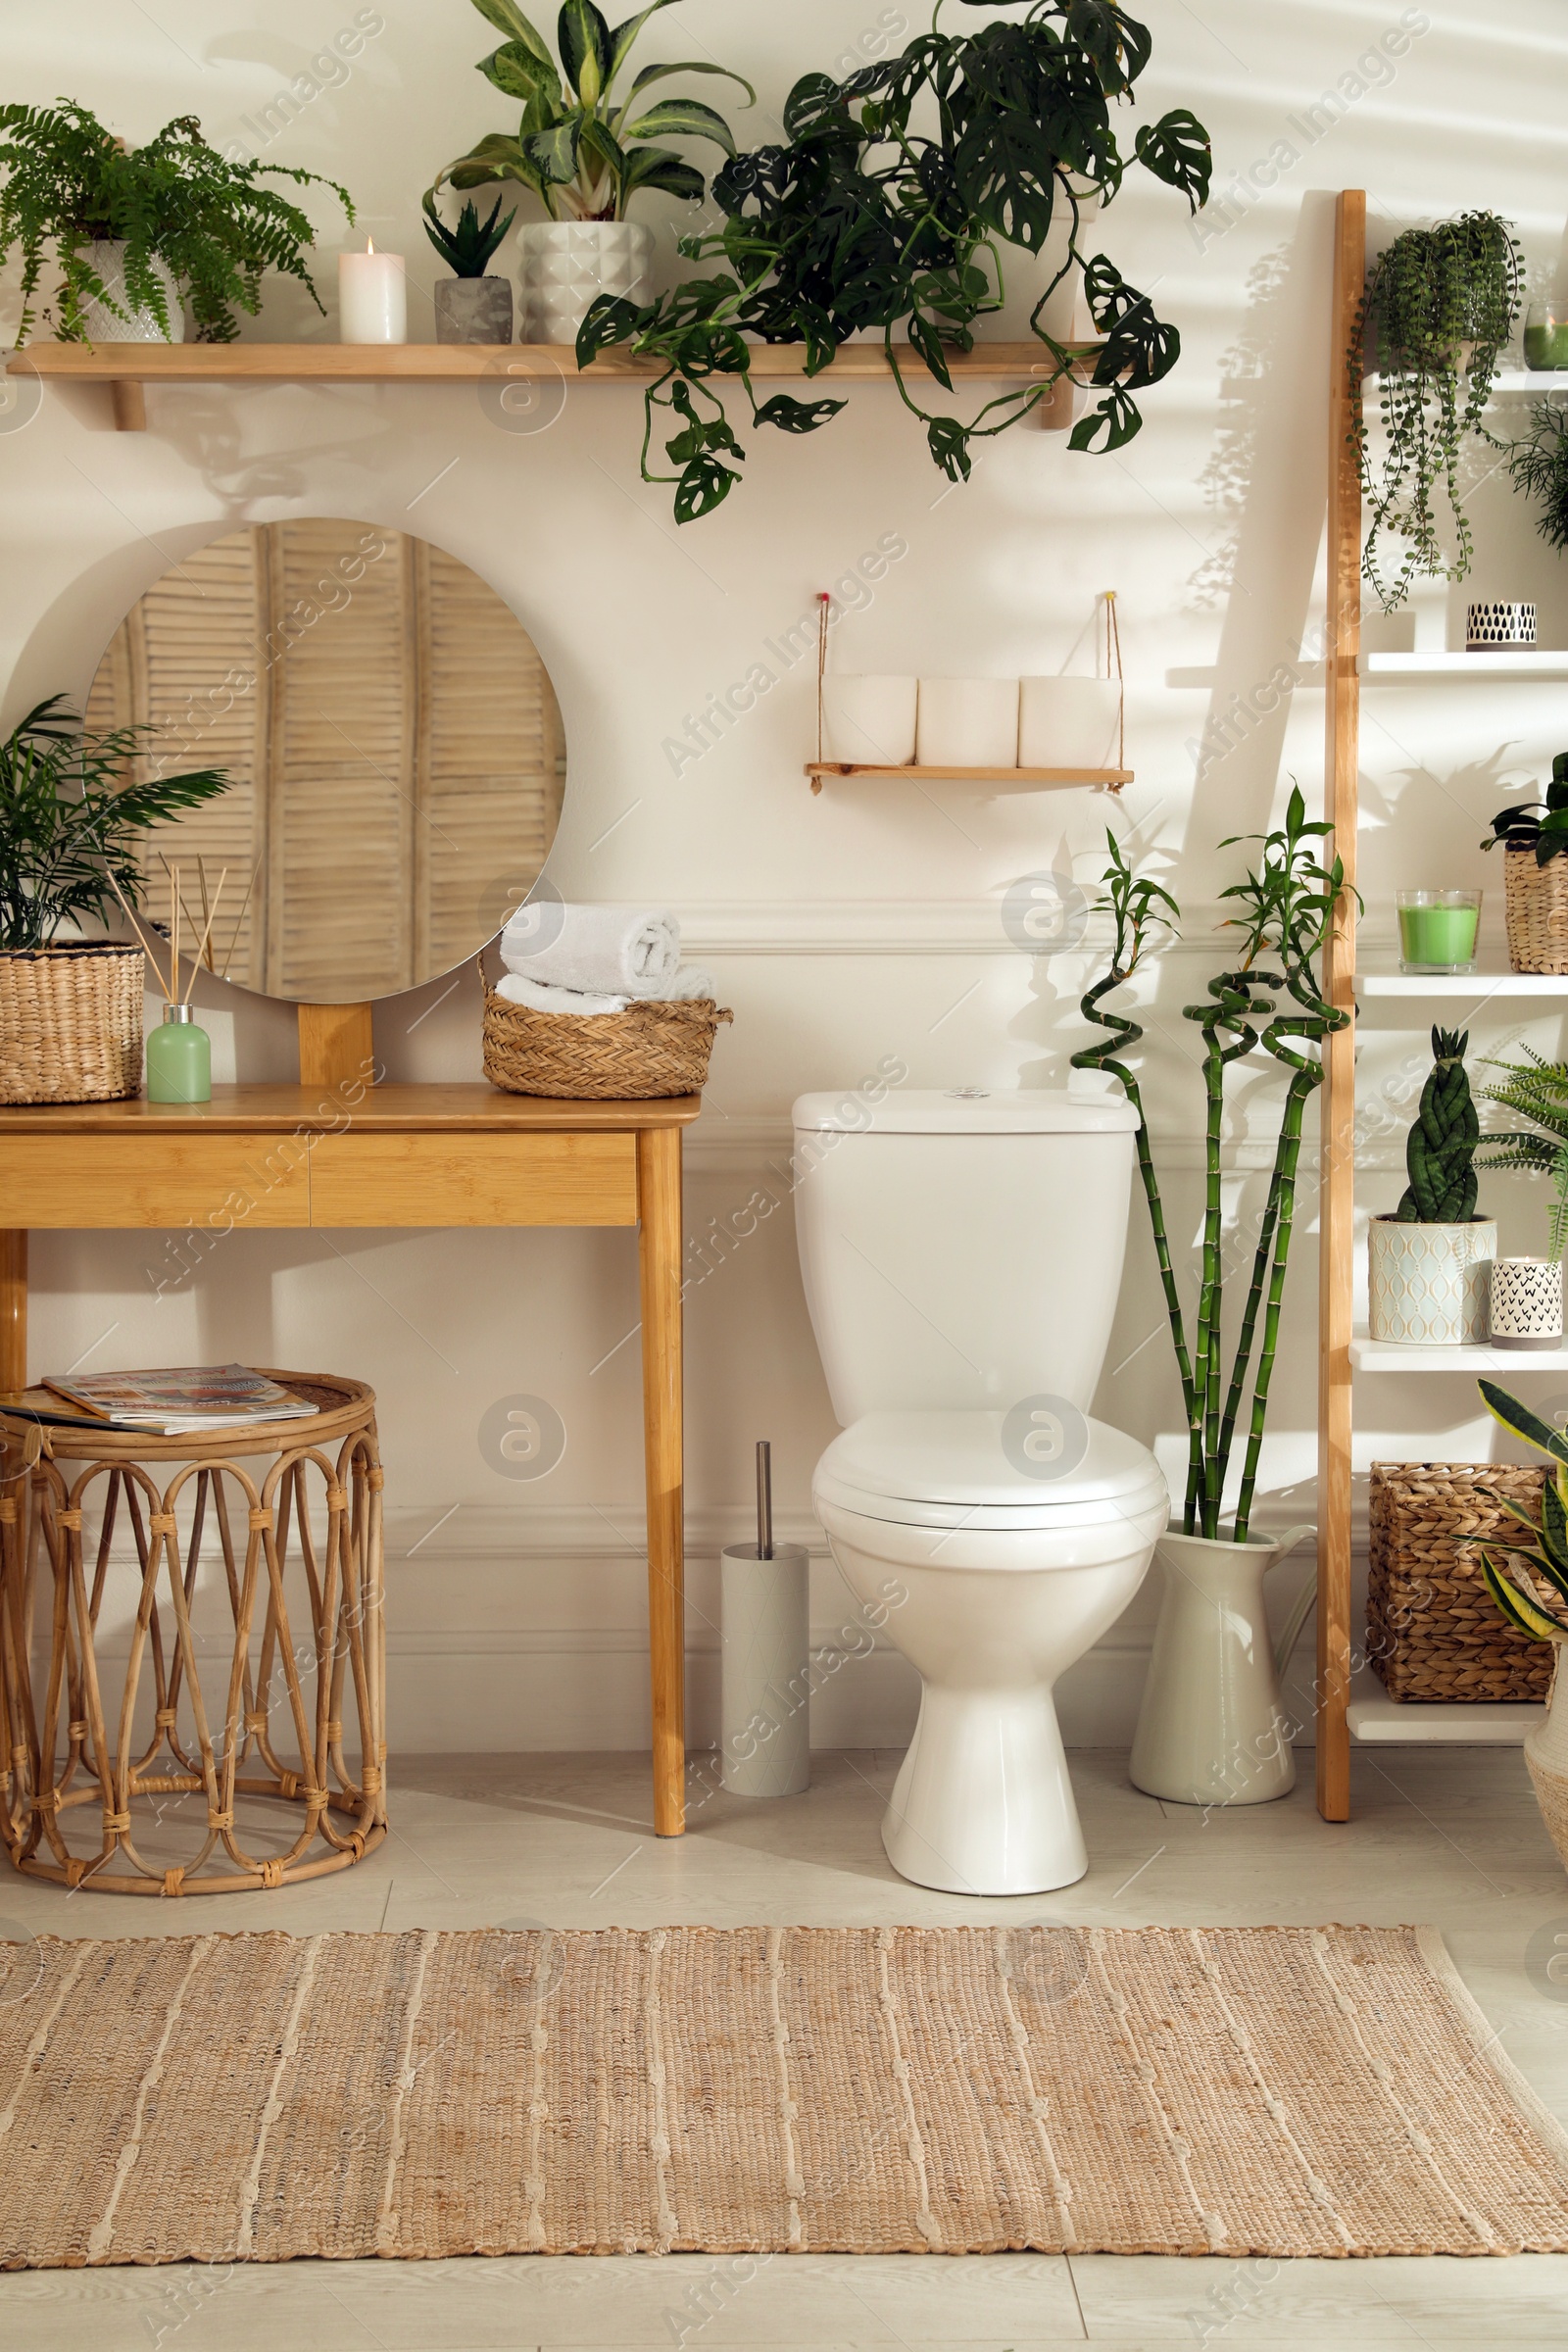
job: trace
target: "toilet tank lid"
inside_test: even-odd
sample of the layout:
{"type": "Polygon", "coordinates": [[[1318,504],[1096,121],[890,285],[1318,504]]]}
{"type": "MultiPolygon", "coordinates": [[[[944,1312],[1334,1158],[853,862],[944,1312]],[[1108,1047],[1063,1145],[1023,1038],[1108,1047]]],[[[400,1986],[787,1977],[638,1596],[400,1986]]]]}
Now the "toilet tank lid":
{"type": "Polygon", "coordinates": [[[1021,1134],[1132,1132],[1138,1126],[1138,1115],[1122,1096],[1078,1096],[1063,1090],[892,1090],[878,1102],[869,1102],[862,1091],[849,1089],[840,1093],[816,1092],[798,1097],[792,1110],[796,1132],[912,1134],[1021,1134]]]}
{"type": "Polygon", "coordinates": [[[878,1412],[862,1417],[833,1441],[819,1461],[814,1484],[821,1494],[855,1509],[858,1495],[917,1503],[1012,1509],[1029,1515],[1071,1505],[1099,1504],[1117,1509],[1140,1509],[1164,1493],[1164,1479],[1151,1450],[1127,1434],[1078,1413],[1063,1400],[1041,1397],[1026,1400],[1012,1412],[953,1410],[878,1412]]]}

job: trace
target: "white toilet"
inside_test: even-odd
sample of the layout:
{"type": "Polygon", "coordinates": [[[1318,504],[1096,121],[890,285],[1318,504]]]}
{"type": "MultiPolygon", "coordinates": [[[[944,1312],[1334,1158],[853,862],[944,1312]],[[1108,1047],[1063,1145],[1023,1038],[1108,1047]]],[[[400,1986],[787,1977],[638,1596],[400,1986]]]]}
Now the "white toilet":
{"type": "Polygon", "coordinates": [[[808,1094],[794,1104],[797,1230],[806,1295],[841,1432],[815,1469],[813,1501],[848,1585],[924,1680],[919,1718],[882,1826],[894,1868],[914,1883],[965,1894],[1027,1894],[1073,1884],[1089,1867],[1054,1710],[1054,1682],[1121,1613],[1140,1586],[1168,1514],[1168,1491],[1153,1455],[1127,1436],[1086,1417],[1108,1341],[1124,1257],[1136,1117],[1124,1102],[1055,1093],[897,1092],[873,1106],[860,1095],[808,1094]]]}

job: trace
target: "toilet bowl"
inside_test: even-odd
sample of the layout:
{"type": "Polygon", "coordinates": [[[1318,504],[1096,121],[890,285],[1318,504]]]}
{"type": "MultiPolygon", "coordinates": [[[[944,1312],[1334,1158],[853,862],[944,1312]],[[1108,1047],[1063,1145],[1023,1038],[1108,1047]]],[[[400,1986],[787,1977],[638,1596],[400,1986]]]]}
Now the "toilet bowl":
{"type": "Polygon", "coordinates": [[[1165,1482],[1151,1451],[1088,1414],[1109,1337],[1125,1244],[1137,1118],[1125,1101],[1055,1093],[866,1091],[803,1097],[795,1105],[797,1232],[807,1299],[841,1431],[818,1462],[812,1494],[836,1562],[857,1598],[922,1677],[919,1718],[882,1827],[891,1864],[915,1884],[976,1896],[1037,1893],[1074,1883],[1089,1867],[1054,1708],[1055,1681],[1113,1623],[1141,1585],[1169,1512],[1165,1482]]]}
{"type": "Polygon", "coordinates": [[[922,1678],[921,1711],[883,1823],[883,1843],[895,1869],[916,1884],[963,1894],[1026,1894],[1072,1885],[1089,1866],[1055,1712],[1054,1683],[1119,1616],[1143,1581],[1169,1508],[1165,1482],[1148,1450],[1102,1423],[1086,1422],[1087,1450],[1071,1474],[1047,1488],[1009,1460],[1001,1412],[866,1415],[831,1444],[816,1470],[812,1495],[841,1573],[922,1678]]]}

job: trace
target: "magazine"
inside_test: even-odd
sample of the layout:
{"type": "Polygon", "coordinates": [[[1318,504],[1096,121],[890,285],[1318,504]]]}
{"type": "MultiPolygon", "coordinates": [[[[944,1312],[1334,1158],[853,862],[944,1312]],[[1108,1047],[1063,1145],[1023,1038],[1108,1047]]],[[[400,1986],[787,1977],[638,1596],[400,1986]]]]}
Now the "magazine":
{"type": "Polygon", "coordinates": [[[318,1408],[289,1392],[268,1376],[236,1362],[228,1365],[157,1369],[43,1380],[43,1388],[82,1414],[117,1427],[172,1436],[314,1417],[318,1408]]]}

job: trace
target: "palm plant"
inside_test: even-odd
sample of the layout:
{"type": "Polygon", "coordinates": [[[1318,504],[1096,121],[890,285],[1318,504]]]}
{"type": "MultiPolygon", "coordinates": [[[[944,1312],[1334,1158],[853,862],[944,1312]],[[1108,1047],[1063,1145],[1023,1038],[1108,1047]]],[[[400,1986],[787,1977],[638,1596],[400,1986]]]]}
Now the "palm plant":
{"type": "Polygon", "coordinates": [[[82,305],[96,299],[130,324],[132,310],[151,311],[166,337],[171,327],[168,285],[157,265],[167,268],[190,305],[198,341],[228,342],[238,333],[234,311],[258,312],[264,273],[270,268],[294,277],[323,309],[303,258],[315,235],[306,213],[259,181],[264,172],[328,188],[338,197],[351,223],[355,211],[345,188],[302,168],[230,161],[205,140],[195,117],[174,119],[142,147],[130,150],[82,106],[61,99],[54,108],[0,105],[0,264],[17,251],[22,258],[20,349],[36,319],[32,304],[52,246],[61,276],[53,308],[59,340],[87,340],[82,305]],[[123,288],[106,286],[84,249],[103,240],[123,242],[123,288]]]}
{"type": "Polygon", "coordinates": [[[0,745],[0,952],[31,951],[51,945],[66,924],[89,915],[103,922],[115,908],[118,893],[136,905],[142,879],[133,845],[148,828],[177,815],[226,789],[230,778],[222,770],[207,769],[142,782],[120,781],[148,730],[124,727],[86,740],[59,694],[37,704],[0,745]]]}
{"type": "Polygon", "coordinates": [[[1478,1165],[1551,1177],[1555,1197],[1549,1214],[1549,1263],[1560,1263],[1568,1247],[1568,1061],[1549,1061],[1526,1045],[1520,1062],[1493,1061],[1506,1073],[1502,1083],[1484,1090],[1483,1099],[1531,1123],[1530,1129],[1488,1138],[1488,1149],[1478,1165]]]}
{"type": "Polygon", "coordinates": [[[624,97],[616,97],[617,84],[647,20],[674,0],[655,0],[613,30],[592,0],[565,0],[558,20],[559,66],[547,43],[513,0],[472,0],[480,15],[507,37],[478,67],[496,88],[523,105],[516,134],[491,133],[439,172],[432,193],[446,183],[461,190],[511,180],[532,190],[554,220],[623,220],[631,198],[645,187],[698,203],[706,190],[703,175],[667,146],[630,143],[670,137],[710,141],[733,157],[735,142],[722,115],[692,97],[648,103],[644,93],[661,79],[687,74],[718,75],[740,85],[753,105],[757,94],[745,77],[708,61],[649,65],[639,72],[624,97]]]}
{"type": "Polygon", "coordinates": [[[1546,1455],[1550,1468],[1544,1485],[1540,1517],[1536,1518],[1505,1497],[1499,1497],[1502,1509],[1528,1532],[1529,1543],[1489,1542],[1482,1548],[1483,1573],[1494,1600],[1512,1627],[1533,1639],[1568,1642],[1568,1439],[1494,1383],[1482,1379],[1477,1385],[1488,1409],[1505,1430],[1546,1455]]]}
{"type": "Polygon", "coordinates": [[[1321,1046],[1349,1016],[1323,1000],[1317,977],[1318,959],[1345,884],[1341,862],[1324,865],[1317,847],[1332,828],[1306,819],[1303,796],[1293,787],[1283,827],[1261,836],[1231,837],[1262,843],[1256,868],[1221,896],[1242,906],[1232,924],[1243,934],[1240,962],[1209,981],[1208,1002],[1183,1008],[1203,1034],[1206,1180],[1199,1297],[1190,1320],[1170,1253],[1165,1217],[1137,1078],[1122,1058],[1144,1035],[1138,1024],[1102,1007],[1103,996],[1132,979],[1161,927],[1172,930],[1179,909],[1163,888],[1134,877],[1112,835],[1102,910],[1111,914],[1113,933],[1109,969],[1081,999],[1084,1016],[1116,1035],[1071,1057],[1075,1068],[1105,1070],[1118,1077],[1138,1116],[1138,1158],[1176,1357],[1190,1443],[1182,1532],[1244,1543],[1249,1535],[1275,1360],[1294,1216],[1305,1104],[1322,1082],[1321,1046]],[[1240,1327],[1228,1369],[1224,1359],[1225,1272],[1221,1160],[1226,1070],[1259,1046],[1291,1074],[1240,1327]],[[1221,1529],[1221,1510],[1237,1435],[1246,1426],[1245,1455],[1233,1523],[1221,1529]]]}

